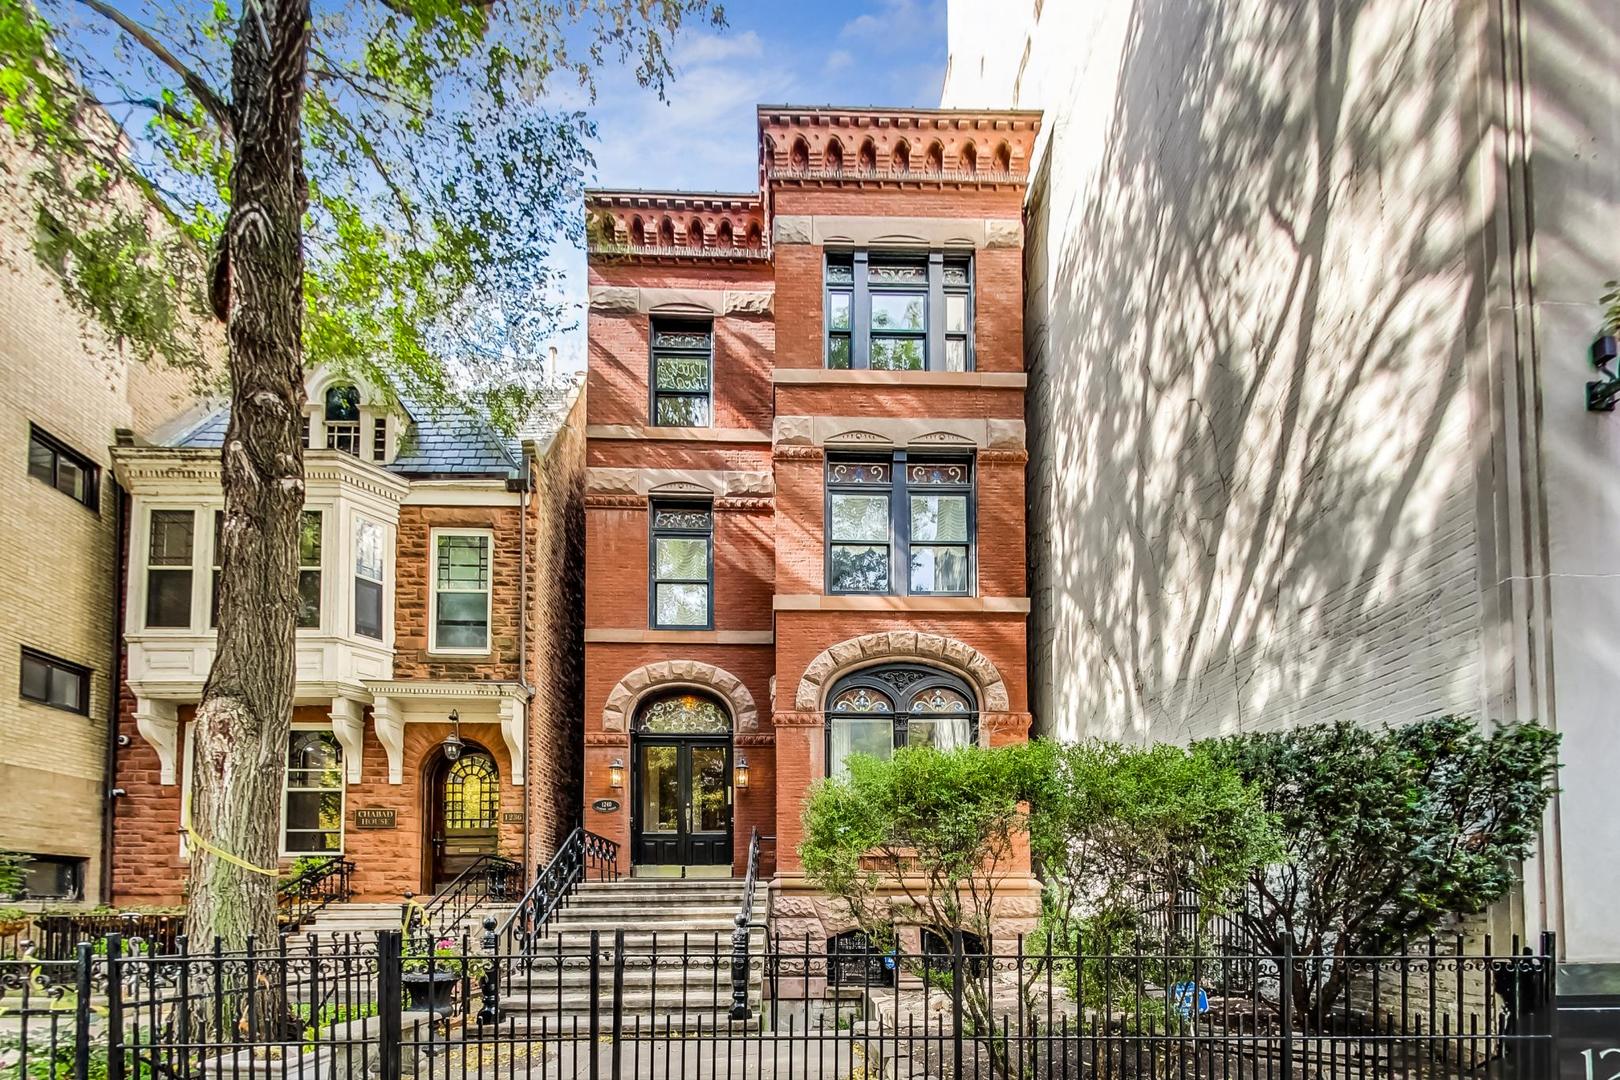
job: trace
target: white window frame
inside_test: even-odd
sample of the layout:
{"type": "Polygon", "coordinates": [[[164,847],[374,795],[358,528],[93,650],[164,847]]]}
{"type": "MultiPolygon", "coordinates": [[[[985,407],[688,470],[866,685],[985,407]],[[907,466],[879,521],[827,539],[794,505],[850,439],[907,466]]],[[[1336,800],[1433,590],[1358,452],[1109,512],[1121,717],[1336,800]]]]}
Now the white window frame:
{"type": "Polygon", "coordinates": [[[357,640],[387,644],[390,640],[391,614],[391,598],[388,586],[391,537],[388,523],[365,513],[357,513],[352,516],[348,546],[348,559],[346,580],[348,589],[348,622],[346,636],[357,640]],[[358,631],[358,591],[355,584],[359,579],[378,585],[380,595],[379,636],[375,637],[358,631]],[[367,525],[375,527],[380,535],[380,550],[379,575],[375,578],[362,575],[360,571],[358,544],[361,528],[367,525]]]}
{"type": "Polygon", "coordinates": [[[493,651],[493,597],[495,546],[494,530],[485,528],[435,528],[430,530],[429,559],[427,582],[428,588],[428,614],[429,654],[448,656],[489,656],[493,651]],[[437,577],[438,549],[440,538],[475,537],[484,539],[488,547],[489,573],[484,592],[485,600],[486,647],[480,648],[442,647],[437,642],[437,594],[439,590],[437,577]]]}
{"type": "MultiPolygon", "coordinates": [[[[130,606],[128,624],[136,633],[160,636],[185,636],[208,630],[208,606],[211,600],[212,512],[219,504],[161,501],[145,505],[139,516],[140,528],[137,546],[131,544],[130,559],[133,564],[138,560],[138,595],[130,606]],[[147,605],[153,567],[150,562],[153,514],[165,511],[190,512],[193,520],[192,556],[189,566],[192,577],[188,625],[181,627],[154,627],[147,624],[147,605]]],[[[160,571],[183,569],[178,566],[154,568],[160,571]]]]}
{"type": "MultiPolygon", "coordinates": [[[[289,727],[287,744],[282,748],[281,781],[281,802],[278,829],[278,850],[281,858],[324,857],[342,858],[346,853],[347,827],[347,783],[345,778],[335,790],[339,793],[340,806],[338,835],[340,848],[321,852],[295,851],[287,849],[287,804],[290,787],[288,781],[289,764],[287,756],[292,738],[300,732],[316,731],[333,735],[333,741],[337,745],[340,777],[345,775],[346,764],[343,759],[342,747],[330,725],[294,722],[289,727]]],[[[300,788],[299,791],[326,791],[326,788],[300,788]]]]}

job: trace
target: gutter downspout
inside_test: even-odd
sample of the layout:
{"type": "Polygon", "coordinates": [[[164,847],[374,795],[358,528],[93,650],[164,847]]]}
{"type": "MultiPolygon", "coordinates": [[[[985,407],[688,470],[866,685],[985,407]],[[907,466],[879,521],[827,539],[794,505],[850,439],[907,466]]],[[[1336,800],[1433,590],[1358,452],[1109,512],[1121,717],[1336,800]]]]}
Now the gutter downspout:
{"type": "Polygon", "coordinates": [[[531,766],[533,734],[533,713],[535,692],[528,679],[527,625],[531,612],[529,600],[529,502],[534,483],[534,458],[526,445],[522,453],[522,462],[525,472],[521,487],[520,508],[520,600],[519,637],[519,682],[526,695],[524,718],[523,758],[524,784],[523,850],[525,871],[535,863],[532,844],[533,793],[535,781],[531,766]]]}
{"type": "Polygon", "coordinates": [[[114,602],[110,636],[111,654],[109,669],[110,692],[108,703],[108,723],[104,756],[104,770],[100,872],[98,876],[98,903],[109,906],[113,898],[112,890],[116,804],[116,774],[120,733],[119,727],[122,678],[122,628],[125,600],[125,569],[126,551],[124,494],[119,484],[108,472],[108,492],[113,504],[115,557],[111,575],[114,602]]]}

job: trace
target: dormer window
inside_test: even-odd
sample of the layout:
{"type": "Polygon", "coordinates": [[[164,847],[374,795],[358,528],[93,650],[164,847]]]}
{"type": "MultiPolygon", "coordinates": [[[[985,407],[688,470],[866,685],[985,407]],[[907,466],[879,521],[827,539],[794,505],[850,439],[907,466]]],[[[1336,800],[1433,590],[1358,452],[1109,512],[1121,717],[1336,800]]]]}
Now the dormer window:
{"type": "Polygon", "coordinates": [[[361,443],[360,400],[358,389],[349,383],[329,387],[325,393],[323,418],[327,448],[359,456],[361,443]]]}

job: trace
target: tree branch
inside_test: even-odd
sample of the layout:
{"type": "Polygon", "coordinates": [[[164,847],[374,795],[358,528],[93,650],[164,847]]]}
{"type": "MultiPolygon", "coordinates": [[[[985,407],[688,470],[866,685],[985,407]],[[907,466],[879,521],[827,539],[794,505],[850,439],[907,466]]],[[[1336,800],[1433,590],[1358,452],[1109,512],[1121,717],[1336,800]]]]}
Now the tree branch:
{"type": "Polygon", "coordinates": [[[125,14],[101,0],[77,0],[112,22],[143,47],[156,59],[177,74],[186,88],[199,102],[220,127],[222,136],[227,139],[235,137],[229,104],[197,73],[184,63],[150,32],[125,14]]]}

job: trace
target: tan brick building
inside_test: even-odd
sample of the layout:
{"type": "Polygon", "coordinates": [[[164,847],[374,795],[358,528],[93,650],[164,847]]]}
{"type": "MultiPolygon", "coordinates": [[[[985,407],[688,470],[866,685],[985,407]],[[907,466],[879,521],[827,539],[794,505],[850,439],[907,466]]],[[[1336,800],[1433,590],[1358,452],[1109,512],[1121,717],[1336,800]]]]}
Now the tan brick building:
{"type": "MultiPolygon", "coordinates": [[[[9,182],[0,194],[0,461],[0,502],[8,508],[0,527],[6,570],[0,580],[0,745],[0,850],[33,855],[26,895],[38,901],[97,900],[103,896],[103,817],[108,800],[107,765],[117,677],[116,627],[119,497],[109,449],[119,428],[146,434],[190,401],[192,380],[178,371],[140,363],[75,313],[53,273],[33,255],[36,212],[25,185],[9,182]]],[[[0,142],[8,178],[32,167],[6,136],[0,142]]]]}
{"type": "Polygon", "coordinates": [[[884,755],[905,744],[991,744],[1027,738],[1021,206],[1038,113],[760,107],[761,191],[733,194],[597,190],[588,196],[590,290],[586,500],[585,826],[620,843],[621,866],[639,875],[740,875],[754,829],[764,836],[762,873],[773,874],[776,927],[821,939],[842,929],[839,916],[805,887],[796,852],[807,789],[857,751],[884,755]]]}
{"type": "MultiPolygon", "coordinates": [[[[296,699],[280,815],[283,859],[336,854],[351,863],[354,900],[396,901],[406,892],[431,894],[486,855],[530,864],[549,855],[577,814],[580,493],[583,464],[582,401],[573,385],[554,385],[554,430],[508,442],[468,414],[396,401],[354,379],[318,371],[307,380],[305,518],[302,533],[296,699]]],[[[129,493],[124,635],[127,653],[117,766],[114,892],[119,903],[173,902],[183,894],[191,719],[213,656],[212,595],[221,444],[228,413],[218,407],[181,419],[154,445],[123,445],[114,452],[117,474],[129,493]]]]}

